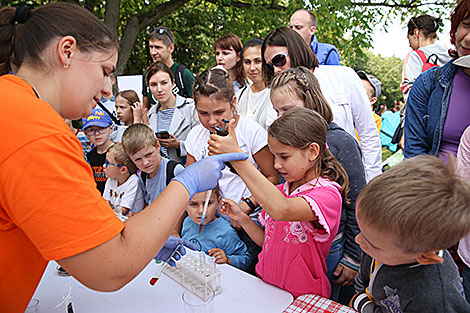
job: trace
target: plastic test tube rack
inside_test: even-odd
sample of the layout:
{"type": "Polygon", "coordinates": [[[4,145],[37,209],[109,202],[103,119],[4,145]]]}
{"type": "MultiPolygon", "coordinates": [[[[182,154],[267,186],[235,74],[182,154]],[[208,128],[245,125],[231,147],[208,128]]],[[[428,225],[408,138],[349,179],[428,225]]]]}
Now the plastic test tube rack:
{"type": "MultiPolygon", "coordinates": [[[[213,289],[215,295],[216,295],[222,292],[220,281],[221,272],[216,267],[215,259],[212,257],[206,256],[204,252],[197,252],[196,255],[188,253],[185,255],[177,262],[175,267],[164,265],[163,273],[164,273],[168,276],[187,289],[194,287],[202,287],[207,286],[213,289]]],[[[205,301],[209,298],[210,294],[205,294],[202,290],[196,295],[205,301]]]]}

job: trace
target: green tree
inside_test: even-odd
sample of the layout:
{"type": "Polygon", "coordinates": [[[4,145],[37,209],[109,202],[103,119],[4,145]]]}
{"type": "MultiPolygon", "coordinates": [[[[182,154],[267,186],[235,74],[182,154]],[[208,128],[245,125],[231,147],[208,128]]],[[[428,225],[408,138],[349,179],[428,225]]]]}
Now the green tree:
{"type": "MultiPolygon", "coordinates": [[[[456,3],[452,0],[370,0],[316,0],[312,1],[296,0],[127,0],[69,0],[85,7],[101,18],[120,39],[119,57],[116,71],[117,75],[141,73],[150,60],[146,47],[146,38],[151,25],[165,25],[171,28],[176,35],[176,59],[197,71],[214,63],[213,59],[212,44],[214,39],[224,34],[232,32],[237,34],[244,40],[257,36],[264,36],[278,26],[287,25],[289,17],[296,9],[304,7],[314,10],[319,17],[318,36],[320,41],[332,43],[340,49],[341,56],[364,57],[361,48],[369,48],[372,42],[370,36],[374,28],[381,22],[403,17],[404,15],[415,14],[428,10],[430,5],[434,5],[433,12],[438,14],[456,3]]],[[[49,2],[49,0],[28,0],[25,2],[33,7],[49,2]]],[[[2,5],[18,5],[19,1],[0,0],[2,5]]]]}
{"type": "Polygon", "coordinates": [[[354,60],[350,60],[350,67],[354,68],[356,71],[361,70],[365,71],[366,73],[377,77],[381,82],[381,96],[378,101],[378,103],[385,103],[390,108],[394,106],[396,100],[403,100],[403,95],[400,90],[399,87],[401,81],[401,77],[403,61],[399,58],[395,57],[383,57],[379,55],[375,55],[369,51],[364,52],[365,58],[358,58],[354,60]]]}

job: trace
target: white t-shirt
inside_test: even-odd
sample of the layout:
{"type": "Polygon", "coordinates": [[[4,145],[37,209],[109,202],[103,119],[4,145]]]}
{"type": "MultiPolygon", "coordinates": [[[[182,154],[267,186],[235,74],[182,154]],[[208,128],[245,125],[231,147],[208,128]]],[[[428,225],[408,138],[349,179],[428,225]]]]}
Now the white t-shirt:
{"type": "MultiPolygon", "coordinates": [[[[252,156],[258,152],[267,145],[267,132],[257,123],[250,119],[240,116],[236,127],[235,131],[240,148],[249,156],[249,160],[259,169],[258,165],[252,156]]],[[[241,178],[237,175],[231,172],[226,166],[222,173],[222,177],[219,181],[219,185],[222,197],[227,198],[239,203],[242,197],[249,197],[251,193],[246,186],[241,178]]],[[[185,142],[186,149],[187,153],[191,155],[197,161],[209,156],[208,151],[208,143],[210,132],[200,124],[191,130],[185,142]]]]}
{"type": "Polygon", "coordinates": [[[122,185],[118,186],[118,182],[116,179],[108,178],[105,185],[105,189],[103,195],[104,199],[110,202],[111,207],[114,209],[119,206],[127,208],[136,213],[140,212],[144,207],[144,199],[143,192],[139,183],[139,179],[136,174],[132,174],[122,185]]]}
{"type": "Polygon", "coordinates": [[[277,117],[277,113],[276,113],[270,100],[270,89],[266,88],[259,92],[254,93],[250,85],[239,90],[236,95],[237,101],[237,113],[241,115],[249,118],[254,120],[258,123],[265,129],[267,129],[277,117]]]}
{"type": "Polygon", "coordinates": [[[355,130],[357,131],[363,156],[363,160],[367,182],[382,173],[382,149],[380,139],[366,92],[358,75],[351,68],[344,66],[321,65],[313,72],[319,83],[322,92],[332,109],[335,122],[352,136],[356,139],[355,130]]]}

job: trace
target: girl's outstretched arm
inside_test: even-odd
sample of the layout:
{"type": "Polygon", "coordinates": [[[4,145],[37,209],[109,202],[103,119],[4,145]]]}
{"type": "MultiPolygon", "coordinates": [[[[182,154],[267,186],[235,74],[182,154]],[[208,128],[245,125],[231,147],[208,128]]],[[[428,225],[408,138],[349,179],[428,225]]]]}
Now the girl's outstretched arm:
{"type": "Polygon", "coordinates": [[[264,242],[264,230],[259,226],[245,213],[241,209],[235,202],[229,199],[223,199],[222,202],[221,213],[227,215],[235,221],[240,224],[240,225],[257,245],[261,247],[264,242]]]}
{"type": "MultiPolygon", "coordinates": [[[[231,163],[263,209],[275,220],[284,221],[311,221],[318,220],[307,201],[300,197],[291,198],[287,198],[248,160],[232,162],[231,163]]],[[[209,151],[213,154],[217,154],[229,152],[245,152],[239,147],[234,129],[234,121],[232,120],[228,125],[229,136],[224,137],[216,135],[211,135],[209,142],[209,151]]]]}

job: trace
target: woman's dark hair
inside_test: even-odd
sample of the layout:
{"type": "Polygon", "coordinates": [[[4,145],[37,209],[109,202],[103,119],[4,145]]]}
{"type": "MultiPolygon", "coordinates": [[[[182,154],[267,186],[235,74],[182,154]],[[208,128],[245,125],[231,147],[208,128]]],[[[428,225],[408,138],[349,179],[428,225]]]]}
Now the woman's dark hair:
{"type": "Polygon", "coordinates": [[[161,72],[166,72],[170,77],[172,83],[174,83],[174,78],[173,73],[170,68],[164,62],[160,61],[156,61],[150,65],[147,71],[146,77],[145,77],[147,85],[149,85],[149,82],[150,78],[158,72],[163,71],[161,72]]]}
{"type": "Polygon", "coordinates": [[[195,105],[197,108],[198,97],[213,97],[218,100],[231,102],[234,95],[233,85],[231,81],[229,73],[225,69],[217,68],[210,68],[212,69],[207,69],[196,76],[195,81],[193,85],[193,96],[195,101],[195,105]]]}
{"type": "Polygon", "coordinates": [[[66,36],[71,36],[75,38],[79,50],[84,53],[92,51],[107,52],[118,47],[117,39],[101,21],[89,11],[75,4],[60,2],[54,2],[29,11],[24,7],[20,8],[8,7],[0,10],[0,75],[17,70],[25,61],[36,67],[48,67],[44,54],[44,50],[49,47],[53,40],[66,36]],[[22,16],[18,20],[18,15],[22,16]]]}
{"type": "Polygon", "coordinates": [[[439,28],[442,24],[442,20],[440,18],[436,18],[426,14],[416,17],[412,17],[409,21],[407,25],[408,29],[408,34],[413,35],[415,28],[421,31],[423,35],[427,38],[437,38],[437,32],[439,28]]]}
{"type": "Polygon", "coordinates": [[[289,57],[292,68],[302,66],[306,67],[311,70],[313,70],[319,66],[319,62],[314,53],[299,34],[293,30],[287,27],[279,27],[268,35],[263,43],[262,48],[263,71],[265,72],[269,82],[274,74],[266,65],[268,65],[264,56],[267,47],[272,46],[278,46],[287,47],[289,57]]]}
{"type": "Polygon", "coordinates": [[[227,34],[215,40],[214,45],[214,49],[230,50],[234,50],[240,58],[237,62],[235,66],[235,79],[240,85],[242,88],[245,84],[245,80],[243,72],[241,53],[243,47],[240,39],[237,35],[233,34],[227,34]]]}
{"type": "Polygon", "coordinates": [[[325,178],[338,183],[342,188],[341,193],[344,201],[347,201],[346,196],[349,192],[348,175],[340,163],[326,147],[327,122],[321,117],[319,113],[310,109],[299,107],[295,107],[290,109],[284,114],[273,122],[268,129],[268,135],[278,140],[281,144],[294,147],[302,150],[307,148],[313,143],[319,144],[319,157],[318,162],[314,165],[316,173],[325,178]]]}
{"type": "MultiPolygon", "coordinates": [[[[470,0],[462,0],[458,2],[458,3],[451,14],[451,19],[450,40],[451,44],[456,45],[456,34],[458,26],[462,23],[463,19],[464,20],[470,16],[470,0]]],[[[455,58],[459,57],[457,52],[454,48],[449,50],[449,55],[455,58]]]]}

